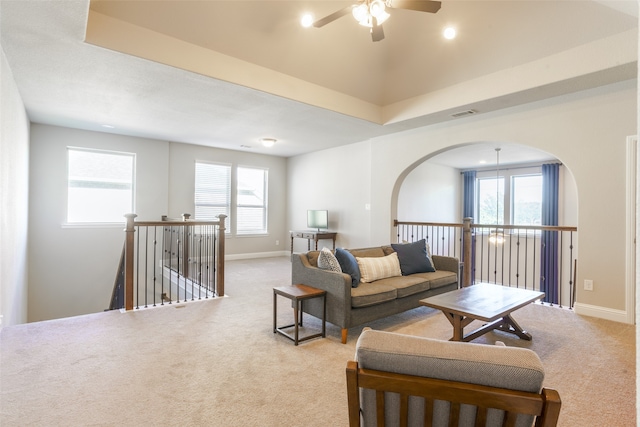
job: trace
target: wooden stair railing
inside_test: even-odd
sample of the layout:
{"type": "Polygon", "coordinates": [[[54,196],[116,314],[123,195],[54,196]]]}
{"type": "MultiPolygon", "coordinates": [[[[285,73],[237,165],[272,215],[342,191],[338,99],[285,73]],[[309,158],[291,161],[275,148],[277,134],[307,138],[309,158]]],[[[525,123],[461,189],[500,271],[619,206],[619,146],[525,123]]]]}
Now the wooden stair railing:
{"type": "Polygon", "coordinates": [[[125,241],[109,309],[118,309],[124,307],[126,311],[148,303],[141,304],[137,299],[141,291],[145,296],[151,291],[146,288],[150,282],[153,287],[153,305],[156,305],[156,293],[161,292],[157,299],[160,304],[165,304],[164,277],[168,274],[168,291],[171,296],[171,286],[178,286],[178,302],[180,298],[179,286],[182,280],[184,288],[184,300],[191,286],[191,299],[195,299],[194,295],[204,293],[206,299],[210,295],[219,297],[224,296],[225,228],[225,215],[219,215],[218,221],[195,221],[189,219],[190,214],[184,214],[182,220],[170,220],[164,215],[162,221],[135,221],[137,214],[126,214],[125,241]],[[179,234],[174,247],[166,248],[166,229],[179,234]],[[163,282],[160,292],[156,287],[159,274],[163,282]],[[174,269],[173,256],[175,252],[177,263],[174,269]],[[143,289],[139,289],[140,279],[144,282],[143,289]],[[166,263],[165,255],[169,254],[169,264],[166,263]],[[157,235],[158,226],[161,230],[159,239],[157,235]],[[153,277],[145,277],[150,270],[153,277]],[[177,279],[177,285],[171,281],[177,279]]]}
{"type": "Polygon", "coordinates": [[[541,287],[554,288],[547,283],[548,279],[542,272],[541,249],[543,244],[542,235],[552,234],[556,236],[547,249],[557,245],[550,256],[558,269],[557,288],[554,295],[547,295],[544,301],[556,301],[559,306],[566,305],[572,309],[575,301],[577,269],[577,250],[575,244],[577,240],[577,227],[569,226],[538,226],[514,225],[474,224],[471,218],[465,218],[462,223],[445,223],[404,221],[394,220],[393,225],[396,230],[397,242],[412,242],[425,239],[433,254],[460,258],[462,267],[460,285],[466,287],[478,282],[486,282],[544,291],[541,287]],[[500,236],[502,244],[490,243],[492,236],[500,236]]]}

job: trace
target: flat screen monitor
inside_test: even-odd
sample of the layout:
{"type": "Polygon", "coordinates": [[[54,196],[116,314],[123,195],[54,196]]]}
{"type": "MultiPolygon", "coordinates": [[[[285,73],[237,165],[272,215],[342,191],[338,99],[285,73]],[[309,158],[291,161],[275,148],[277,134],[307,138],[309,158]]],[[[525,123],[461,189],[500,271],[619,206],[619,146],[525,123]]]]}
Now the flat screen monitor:
{"type": "Polygon", "coordinates": [[[307,227],[313,229],[317,229],[318,231],[321,229],[328,229],[328,210],[307,210],[307,227]]]}

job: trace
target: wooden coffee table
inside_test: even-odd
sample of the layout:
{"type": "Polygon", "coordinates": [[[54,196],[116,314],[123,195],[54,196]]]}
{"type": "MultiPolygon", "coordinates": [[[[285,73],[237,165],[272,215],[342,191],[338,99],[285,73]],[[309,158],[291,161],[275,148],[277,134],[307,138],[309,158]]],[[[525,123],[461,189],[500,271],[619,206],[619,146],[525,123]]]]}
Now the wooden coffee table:
{"type": "Polygon", "coordinates": [[[543,298],[545,294],[540,292],[485,283],[479,283],[474,285],[438,295],[421,300],[419,304],[441,310],[453,326],[453,336],[450,341],[470,341],[492,330],[496,329],[514,334],[525,340],[531,340],[532,336],[521,328],[511,316],[512,312],[536,300],[543,298]],[[485,321],[489,323],[469,334],[464,336],[464,328],[475,320],[485,321]]]}

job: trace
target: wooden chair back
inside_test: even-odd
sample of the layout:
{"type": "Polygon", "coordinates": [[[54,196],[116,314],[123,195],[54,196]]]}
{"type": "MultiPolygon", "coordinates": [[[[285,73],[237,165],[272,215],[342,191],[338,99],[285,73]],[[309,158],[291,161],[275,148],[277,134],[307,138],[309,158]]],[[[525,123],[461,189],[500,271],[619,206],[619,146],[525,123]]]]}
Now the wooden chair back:
{"type": "MultiPolygon", "coordinates": [[[[385,415],[391,406],[398,406],[398,412],[393,418],[399,420],[400,427],[409,426],[410,411],[409,396],[424,398],[424,420],[420,420],[419,425],[430,426],[434,425],[435,401],[449,401],[448,427],[458,427],[462,405],[476,406],[474,427],[486,427],[490,409],[503,410],[502,427],[516,427],[519,413],[535,417],[535,427],[549,427],[556,426],[560,412],[561,402],[558,392],[552,389],[543,388],[540,394],[445,380],[359,368],[357,362],[349,361],[346,369],[349,418],[349,425],[353,427],[360,426],[362,408],[360,398],[362,389],[370,389],[375,391],[375,410],[377,426],[385,426],[385,415]],[[399,405],[386,405],[389,395],[384,393],[394,393],[399,395],[399,405]]],[[[373,410],[365,407],[364,411],[373,410]]]]}

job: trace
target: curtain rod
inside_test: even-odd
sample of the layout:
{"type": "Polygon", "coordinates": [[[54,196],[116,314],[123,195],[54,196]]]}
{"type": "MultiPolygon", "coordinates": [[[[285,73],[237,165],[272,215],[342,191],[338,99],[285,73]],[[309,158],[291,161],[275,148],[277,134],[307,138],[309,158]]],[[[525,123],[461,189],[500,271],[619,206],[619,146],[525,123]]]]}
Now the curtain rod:
{"type": "MultiPolygon", "coordinates": [[[[540,167],[544,164],[557,164],[562,167],[564,165],[560,162],[545,162],[543,163],[537,163],[527,164],[509,167],[504,167],[500,166],[500,171],[533,168],[534,167],[540,167]]],[[[462,169],[459,174],[469,171],[474,171],[480,172],[496,170],[497,169],[496,164],[492,166],[485,167],[479,168],[470,168],[462,169]]]]}

